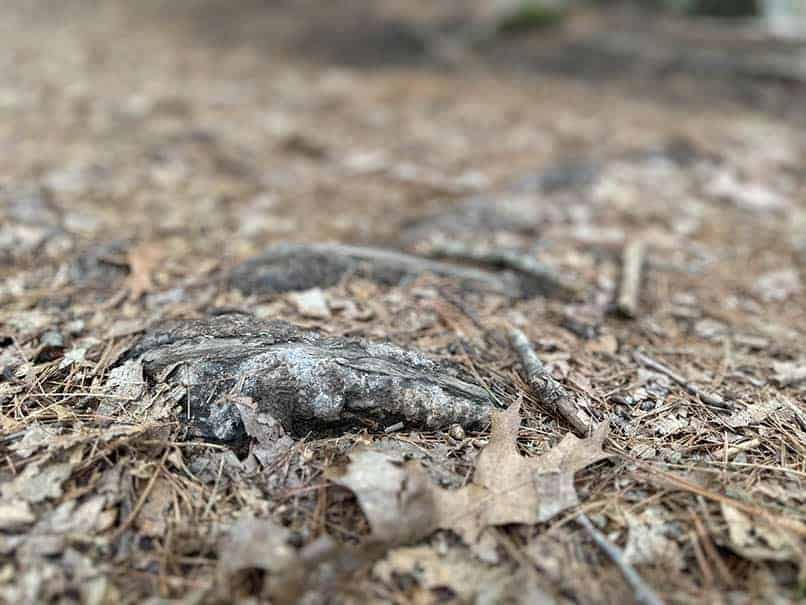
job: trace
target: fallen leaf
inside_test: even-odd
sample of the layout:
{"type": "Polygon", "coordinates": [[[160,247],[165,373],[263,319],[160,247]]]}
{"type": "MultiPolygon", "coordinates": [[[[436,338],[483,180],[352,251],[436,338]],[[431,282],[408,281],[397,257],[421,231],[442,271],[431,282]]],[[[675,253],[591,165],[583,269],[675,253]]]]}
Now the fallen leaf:
{"type": "Polygon", "coordinates": [[[394,453],[363,449],[350,453],[351,462],[343,475],[333,469],[328,471],[329,478],[352,491],[356,496],[372,528],[374,537],[381,541],[391,543],[409,543],[427,535],[435,529],[434,506],[432,491],[433,487],[423,468],[416,462],[406,463],[394,453]]]}
{"type": "Polygon", "coordinates": [[[611,334],[604,334],[598,338],[585,343],[585,350],[591,353],[601,353],[613,355],[617,353],[618,349],[618,341],[615,335],[611,334]]]}
{"type": "Polygon", "coordinates": [[[662,418],[655,423],[655,430],[659,435],[666,436],[675,434],[689,426],[689,420],[686,418],[681,418],[674,414],[670,414],[662,418]]]}
{"type": "Polygon", "coordinates": [[[590,438],[580,439],[570,433],[556,446],[541,456],[530,458],[519,456],[516,440],[520,425],[520,402],[516,402],[505,411],[493,414],[491,433],[489,443],[479,456],[471,485],[454,491],[437,488],[435,493],[440,527],[453,529],[470,544],[476,542],[484,529],[489,526],[514,523],[529,524],[545,522],[561,511],[579,504],[573,484],[573,474],[589,465],[608,457],[601,449],[607,430],[606,424],[599,425],[590,438]]]}
{"type": "Polygon", "coordinates": [[[783,403],[777,400],[770,400],[770,401],[749,405],[745,409],[735,411],[725,420],[726,424],[732,428],[737,428],[754,425],[764,421],[781,407],[783,403]]]}
{"type": "Polygon", "coordinates": [[[650,508],[638,515],[626,514],[629,530],[627,543],[624,552],[624,557],[626,562],[632,565],[653,565],[666,569],[682,570],[684,566],[684,560],[679,545],[673,540],[668,537],[669,529],[669,523],[657,509],[650,508]]]}
{"type": "Polygon", "coordinates": [[[15,529],[19,527],[33,523],[36,519],[32,512],[28,502],[20,500],[11,500],[7,501],[0,501],[0,530],[15,529]]]}
{"type": "Polygon", "coordinates": [[[219,560],[217,572],[217,581],[220,594],[224,601],[231,602],[241,595],[244,585],[241,573],[256,570],[265,572],[262,586],[258,587],[257,596],[267,597],[276,605],[289,605],[307,601],[303,598],[306,593],[331,595],[357,570],[375,561],[385,554],[387,547],[376,542],[355,547],[340,545],[328,536],[324,536],[298,550],[289,544],[290,531],[270,521],[246,517],[237,521],[225,536],[219,548],[219,560]]]}
{"type": "Polygon", "coordinates": [[[741,209],[756,212],[776,212],[786,209],[789,205],[786,199],[779,193],[770,189],[759,183],[753,182],[742,182],[733,172],[723,171],[716,175],[706,188],[706,194],[714,198],[728,202],[741,209]]]}
{"type": "Polygon", "coordinates": [[[536,580],[536,576],[523,569],[517,571],[506,565],[488,565],[479,561],[466,548],[452,548],[442,556],[432,546],[422,545],[391,550],[384,559],[374,565],[373,574],[386,583],[394,585],[395,576],[409,575],[414,577],[422,588],[428,590],[448,589],[466,603],[509,603],[550,604],[556,601],[541,589],[536,580]]]}
{"type": "Polygon", "coordinates": [[[277,458],[285,453],[294,446],[294,441],[289,437],[280,423],[270,414],[258,411],[257,407],[250,397],[235,397],[230,399],[236,405],[245,429],[246,433],[256,441],[252,449],[252,453],[265,468],[271,465],[277,458]]]}
{"type": "Polygon", "coordinates": [[[343,474],[330,471],[332,480],[354,491],[376,537],[381,540],[404,542],[427,534],[437,528],[451,529],[461,536],[469,546],[476,545],[486,527],[513,523],[533,524],[547,521],[563,510],[579,503],[573,483],[574,473],[609,456],[601,450],[607,431],[606,424],[599,425],[590,438],[580,439],[570,433],[554,448],[539,457],[522,457],[517,450],[516,440],[520,424],[520,402],[515,402],[506,411],[493,413],[490,440],[479,456],[471,483],[457,490],[445,489],[432,484],[421,466],[415,463],[402,464],[400,460],[386,454],[364,450],[351,454],[352,461],[343,474]]]}
{"type": "Polygon", "coordinates": [[[24,471],[11,482],[2,486],[2,494],[4,499],[20,498],[31,503],[37,503],[52,498],[56,498],[62,495],[62,484],[71,475],[73,466],[68,463],[60,463],[41,468],[35,465],[28,465],[24,471]]]}
{"type": "Polygon", "coordinates": [[[48,513],[39,521],[32,533],[90,535],[96,531],[99,519],[107,500],[105,496],[94,496],[79,505],[77,500],[71,500],[64,502],[48,513]]]}
{"type": "Polygon", "coordinates": [[[773,367],[776,373],[774,379],[777,384],[781,386],[793,386],[802,383],[806,383],[806,363],[802,362],[776,362],[773,367]]]}
{"type": "Polygon", "coordinates": [[[759,519],[755,519],[728,504],[722,503],[722,514],[728,526],[728,532],[731,548],[738,554],[746,559],[754,561],[785,561],[802,562],[806,556],[803,545],[798,543],[797,539],[780,528],[772,526],[759,519]]]}
{"type": "Polygon", "coordinates": [[[163,257],[164,251],[160,246],[154,243],[144,243],[130,250],[127,254],[127,262],[131,271],[124,281],[123,288],[129,292],[128,297],[129,301],[138,301],[144,294],[153,290],[155,286],[152,280],[152,272],[156,269],[163,257]]]}
{"type": "Polygon", "coordinates": [[[173,488],[171,482],[159,476],[155,481],[153,487],[140,511],[136,521],[142,535],[155,537],[164,535],[167,529],[170,510],[173,504],[173,488]]]}
{"type": "Polygon", "coordinates": [[[63,553],[69,537],[73,536],[85,539],[96,532],[98,523],[106,498],[102,496],[94,496],[79,506],[76,500],[67,500],[43,516],[31,530],[26,533],[20,548],[25,557],[35,557],[50,556],[63,553]]]}
{"type": "Polygon", "coordinates": [[[88,339],[80,344],[75,346],[65,353],[59,365],[60,370],[64,369],[72,365],[81,365],[86,359],[86,355],[90,348],[95,345],[97,341],[94,339],[88,339]]]}
{"type": "Polygon", "coordinates": [[[792,268],[769,272],[764,274],[758,278],[753,288],[753,292],[761,299],[768,302],[773,301],[783,301],[803,291],[803,287],[797,269],[792,268]]]}
{"type": "Polygon", "coordinates": [[[57,427],[54,428],[46,427],[38,423],[35,423],[28,427],[24,435],[21,439],[10,446],[11,451],[16,451],[21,458],[27,458],[40,449],[47,446],[51,440],[61,432],[61,429],[57,427]]]}
{"type": "Polygon", "coordinates": [[[287,543],[291,531],[269,521],[247,517],[238,520],[230,529],[221,546],[218,568],[219,574],[229,577],[237,572],[247,569],[259,569],[278,572],[296,558],[296,550],[287,543]]]}

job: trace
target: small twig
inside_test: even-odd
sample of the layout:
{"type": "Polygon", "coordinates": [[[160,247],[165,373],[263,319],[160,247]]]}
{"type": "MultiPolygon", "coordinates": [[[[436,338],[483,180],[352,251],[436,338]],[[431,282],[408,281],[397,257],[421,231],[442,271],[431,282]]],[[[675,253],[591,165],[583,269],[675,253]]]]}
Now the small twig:
{"type": "Polygon", "coordinates": [[[582,513],[575,518],[601,549],[616,565],[633,590],[637,602],[643,605],[663,605],[664,601],[656,593],[641,577],[634,568],[625,561],[622,551],[614,545],[600,532],[594,527],[586,515],[582,513]]]}
{"type": "Polygon", "coordinates": [[[617,310],[626,317],[633,318],[637,315],[640,293],[641,280],[646,248],[644,240],[638,239],[628,243],[625,247],[623,253],[623,264],[620,291],[617,303],[617,310]]]}
{"type": "Polygon", "coordinates": [[[635,350],[633,357],[636,362],[650,369],[665,375],[684,388],[691,394],[698,398],[704,403],[724,409],[729,410],[733,410],[734,406],[718,395],[705,392],[671,369],[643,353],[635,350]]]}
{"type": "Polygon", "coordinates": [[[511,345],[518,355],[526,373],[527,381],[534,393],[541,402],[551,405],[574,429],[578,434],[585,436],[589,434],[592,428],[592,422],[585,412],[579,409],[571,394],[555,379],[548,372],[531,345],[528,339],[522,331],[510,326],[507,331],[509,340],[511,345]]]}

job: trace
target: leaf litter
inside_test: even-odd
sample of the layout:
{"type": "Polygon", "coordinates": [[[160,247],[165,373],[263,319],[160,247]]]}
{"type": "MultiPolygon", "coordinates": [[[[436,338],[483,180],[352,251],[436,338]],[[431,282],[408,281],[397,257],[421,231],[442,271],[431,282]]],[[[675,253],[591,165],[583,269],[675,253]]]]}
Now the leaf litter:
{"type": "Polygon", "coordinates": [[[374,536],[385,541],[406,543],[428,534],[437,528],[454,530],[468,545],[476,545],[486,528],[509,524],[530,524],[543,523],[579,503],[574,484],[574,473],[609,456],[601,449],[607,433],[607,425],[600,425],[589,439],[580,439],[568,433],[556,446],[541,456],[525,457],[518,452],[516,441],[521,425],[520,402],[515,402],[506,411],[493,413],[490,440],[477,457],[473,476],[468,485],[456,490],[442,488],[431,483],[420,466],[414,463],[403,464],[387,455],[367,450],[351,453],[351,462],[342,476],[330,474],[334,481],[354,491],[373,529],[374,536]]]}
{"type": "Polygon", "coordinates": [[[803,228],[802,125],[786,106],[802,107],[800,92],[787,87],[777,107],[775,84],[743,83],[742,100],[712,96],[713,82],[681,73],[635,91],[626,81],[596,80],[597,95],[542,70],[539,88],[523,75],[542,66],[536,38],[494,42],[493,70],[386,69],[387,23],[417,22],[417,41],[460,30],[449,6],[391,1],[377,8],[383,26],[358,18],[359,7],[240,4],[230,12],[113,2],[82,17],[65,33],[59,15],[27,2],[4,2],[5,41],[16,61],[2,63],[0,140],[17,141],[21,126],[48,146],[20,144],[5,158],[0,203],[0,602],[442,602],[630,602],[648,595],[638,578],[669,602],[794,601],[803,585],[804,513],[803,228]],[[378,69],[334,64],[379,34],[378,69]],[[344,41],[331,24],[347,15],[369,28],[344,41]],[[339,49],[299,61],[298,32],[305,42],[339,49]],[[538,62],[514,73],[500,59],[516,50],[538,62]],[[522,330],[518,352],[495,325],[522,330]],[[210,412],[219,432],[199,431],[200,411],[210,412]],[[135,51],[165,61],[130,63],[135,51]],[[220,328],[190,335],[191,325],[220,328]],[[539,372],[522,366],[535,356],[539,372]]]}

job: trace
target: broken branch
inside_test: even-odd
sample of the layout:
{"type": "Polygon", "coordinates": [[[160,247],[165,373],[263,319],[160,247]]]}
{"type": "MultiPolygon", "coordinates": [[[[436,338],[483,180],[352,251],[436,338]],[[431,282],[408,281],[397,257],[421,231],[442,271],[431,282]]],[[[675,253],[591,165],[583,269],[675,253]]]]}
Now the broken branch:
{"type": "Polygon", "coordinates": [[[588,435],[592,428],[592,423],[588,415],[579,408],[572,395],[555,379],[548,372],[531,345],[528,339],[522,331],[511,326],[507,332],[510,343],[518,355],[526,373],[527,382],[539,400],[549,405],[572,426],[577,433],[582,436],[588,435]]]}
{"type": "Polygon", "coordinates": [[[629,242],[623,253],[623,264],[620,291],[617,303],[617,310],[626,317],[631,318],[636,318],[640,296],[641,273],[644,262],[646,247],[643,240],[639,239],[629,242]]]}

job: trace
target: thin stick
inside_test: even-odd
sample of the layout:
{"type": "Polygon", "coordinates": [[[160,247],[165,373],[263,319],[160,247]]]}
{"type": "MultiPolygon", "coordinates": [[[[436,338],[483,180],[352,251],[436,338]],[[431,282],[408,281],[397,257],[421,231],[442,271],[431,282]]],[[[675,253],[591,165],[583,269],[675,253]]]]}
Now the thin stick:
{"type": "Polygon", "coordinates": [[[522,331],[513,327],[509,327],[507,333],[511,345],[518,355],[526,373],[527,382],[540,401],[549,405],[570,424],[579,435],[587,436],[592,428],[592,423],[589,417],[576,404],[571,394],[556,380],[550,375],[531,345],[528,339],[522,331]]]}
{"type": "Polygon", "coordinates": [[[623,252],[623,264],[620,291],[617,303],[617,310],[626,317],[633,318],[637,315],[640,293],[641,280],[646,248],[644,240],[638,239],[627,244],[623,252]]]}
{"type": "Polygon", "coordinates": [[[634,360],[640,364],[648,368],[665,375],[684,388],[691,394],[697,397],[704,403],[728,410],[732,410],[734,406],[718,395],[705,392],[695,385],[691,383],[671,369],[643,353],[636,351],[633,354],[634,360]]]}
{"type": "Polygon", "coordinates": [[[625,561],[622,551],[614,545],[600,532],[595,528],[585,514],[581,513],[576,519],[601,549],[616,565],[633,590],[636,601],[643,605],[664,605],[664,601],[656,593],[641,577],[634,568],[625,561]]]}

